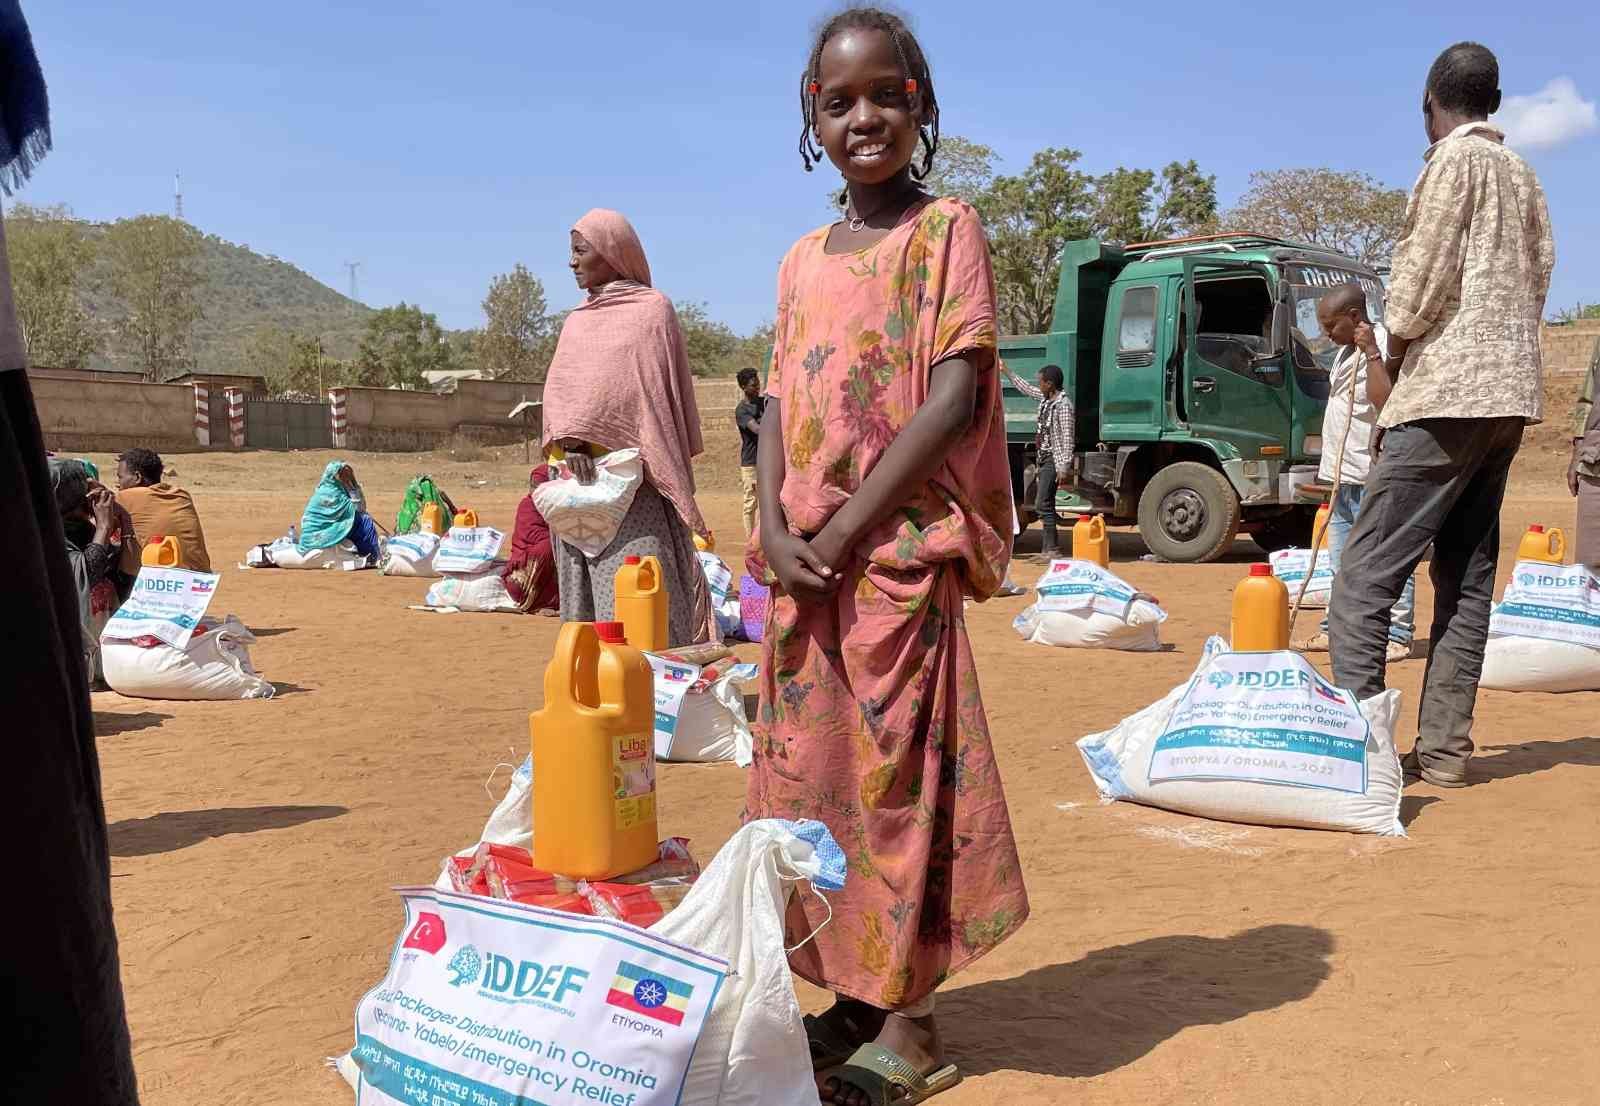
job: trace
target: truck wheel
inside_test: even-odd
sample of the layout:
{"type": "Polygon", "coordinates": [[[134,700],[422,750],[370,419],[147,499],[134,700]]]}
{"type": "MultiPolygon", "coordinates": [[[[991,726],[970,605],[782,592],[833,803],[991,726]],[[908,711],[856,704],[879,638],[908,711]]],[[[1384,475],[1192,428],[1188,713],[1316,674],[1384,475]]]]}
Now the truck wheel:
{"type": "Polygon", "coordinates": [[[1260,523],[1258,528],[1251,534],[1252,540],[1266,552],[1271,553],[1286,549],[1309,549],[1315,523],[1316,509],[1312,507],[1300,507],[1296,506],[1286,513],[1260,523]]]}
{"type": "Polygon", "coordinates": [[[1202,563],[1212,561],[1226,551],[1238,533],[1241,520],[1241,505],[1230,483],[1222,473],[1202,463],[1184,461],[1162,468],[1147,484],[1139,500],[1138,517],[1139,530],[1148,548],[1161,559],[1181,563],[1202,563]]]}

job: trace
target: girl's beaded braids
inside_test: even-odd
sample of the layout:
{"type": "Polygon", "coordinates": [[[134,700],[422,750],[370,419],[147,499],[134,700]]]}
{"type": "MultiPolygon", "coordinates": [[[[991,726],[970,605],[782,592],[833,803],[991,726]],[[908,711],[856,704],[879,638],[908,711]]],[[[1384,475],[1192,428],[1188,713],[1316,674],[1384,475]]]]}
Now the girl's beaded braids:
{"type": "Polygon", "coordinates": [[[914,81],[927,121],[918,128],[924,153],[920,165],[911,168],[911,177],[920,182],[930,172],[940,139],[939,108],[926,55],[904,19],[892,13],[874,7],[852,7],[841,12],[826,22],[819,32],[800,82],[802,125],[799,148],[806,171],[810,172],[826,155],[814,141],[816,94],[811,90],[819,78],[820,56],[829,40],[844,30],[879,30],[889,35],[902,68],[909,80],[914,81]]]}

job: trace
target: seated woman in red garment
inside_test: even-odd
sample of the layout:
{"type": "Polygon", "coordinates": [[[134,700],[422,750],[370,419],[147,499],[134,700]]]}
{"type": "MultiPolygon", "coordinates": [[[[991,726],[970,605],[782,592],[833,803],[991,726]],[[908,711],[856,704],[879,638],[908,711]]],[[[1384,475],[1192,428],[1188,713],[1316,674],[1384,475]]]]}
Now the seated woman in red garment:
{"type": "Polygon", "coordinates": [[[531,490],[550,479],[549,466],[541,465],[531,470],[529,492],[519,504],[512,536],[511,555],[502,576],[508,592],[522,612],[553,616],[558,613],[559,597],[551,534],[548,525],[533,501],[531,490]]]}

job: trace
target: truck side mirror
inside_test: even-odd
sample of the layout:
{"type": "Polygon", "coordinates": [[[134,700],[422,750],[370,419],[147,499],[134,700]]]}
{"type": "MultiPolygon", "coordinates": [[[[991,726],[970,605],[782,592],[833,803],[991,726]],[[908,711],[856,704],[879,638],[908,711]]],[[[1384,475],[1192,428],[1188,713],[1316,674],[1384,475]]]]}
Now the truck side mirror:
{"type": "Polygon", "coordinates": [[[1272,318],[1271,335],[1271,348],[1273,356],[1281,357],[1289,352],[1291,341],[1291,308],[1286,299],[1280,298],[1274,307],[1272,318]]]}

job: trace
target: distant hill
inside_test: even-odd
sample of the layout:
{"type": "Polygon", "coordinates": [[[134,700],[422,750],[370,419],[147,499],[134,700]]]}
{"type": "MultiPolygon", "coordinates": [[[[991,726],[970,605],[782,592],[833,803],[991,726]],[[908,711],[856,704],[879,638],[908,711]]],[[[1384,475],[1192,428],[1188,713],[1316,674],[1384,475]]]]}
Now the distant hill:
{"type": "MultiPolygon", "coordinates": [[[[242,340],[257,327],[275,325],[299,334],[321,336],[326,354],[339,358],[353,358],[372,309],[333,290],[290,263],[226,241],[214,235],[204,235],[200,267],[206,283],[200,300],[204,316],[195,326],[196,366],[202,371],[228,371],[242,340]]],[[[85,275],[81,289],[82,301],[95,318],[109,321],[123,315],[123,305],[110,290],[110,265],[102,254],[85,275]]],[[[135,359],[114,341],[91,363],[91,367],[138,368],[135,359]]],[[[88,224],[91,236],[104,235],[104,225],[88,224]]]]}

